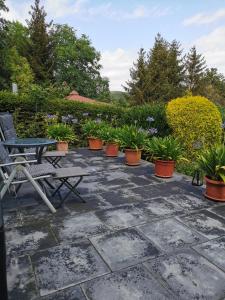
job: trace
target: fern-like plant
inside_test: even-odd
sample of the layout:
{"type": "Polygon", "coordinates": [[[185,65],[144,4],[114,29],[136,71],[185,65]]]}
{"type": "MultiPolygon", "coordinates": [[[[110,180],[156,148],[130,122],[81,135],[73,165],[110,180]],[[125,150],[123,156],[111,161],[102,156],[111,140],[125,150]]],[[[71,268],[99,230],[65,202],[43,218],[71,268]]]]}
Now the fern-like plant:
{"type": "Polygon", "coordinates": [[[126,125],[122,127],[120,133],[120,137],[121,147],[127,149],[139,150],[143,149],[144,146],[147,139],[147,132],[143,130],[139,129],[135,126],[130,126],[126,125]]]}
{"type": "Polygon", "coordinates": [[[105,124],[102,128],[100,134],[101,139],[106,143],[109,144],[120,144],[120,138],[121,130],[120,128],[116,128],[109,125],[110,124],[105,124]]]}
{"type": "Polygon", "coordinates": [[[48,137],[54,139],[58,141],[71,142],[77,140],[76,136],[73,130],[73,128],[68,125],[61,123],[57,123],[59,124],[50,125],[47,130],[47,133],[48,137]]]}

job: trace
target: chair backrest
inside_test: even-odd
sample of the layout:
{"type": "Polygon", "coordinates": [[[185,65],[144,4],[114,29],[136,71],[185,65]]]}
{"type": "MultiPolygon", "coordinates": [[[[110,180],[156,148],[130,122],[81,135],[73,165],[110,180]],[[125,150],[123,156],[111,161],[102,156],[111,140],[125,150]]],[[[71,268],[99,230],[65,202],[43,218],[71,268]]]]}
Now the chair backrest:
{"type": "Polygon", "coordinates": [[[7,113],[3,114],[0,114],[0,124],[2,135],[3,133],[2,139],[5,140],[16,138],[17,136],[13,121],[13,116],[11,114],[7,113]]]}
{"type": "MultiPolygon", "coordinates": [[[[8,152],[3,143],[1,141],[0,143],[0,163],[3,164],[11,163],[12,161],[11,157],[10,157],[8,152]]],[[[7,167],[3,167],[3,168],[8,175],[12,172],[12,166],[5,166],[7,167]]]]}

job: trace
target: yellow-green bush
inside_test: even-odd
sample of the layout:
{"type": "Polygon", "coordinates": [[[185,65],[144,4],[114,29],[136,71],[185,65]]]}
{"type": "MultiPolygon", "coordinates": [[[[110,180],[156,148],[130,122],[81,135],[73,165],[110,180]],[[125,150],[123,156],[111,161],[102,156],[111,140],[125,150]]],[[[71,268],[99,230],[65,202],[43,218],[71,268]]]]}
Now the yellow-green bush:
{"type": "Polygon", "coordinates": [[[193,154],[196,148],[203,147],[208,147],[212,145],[221,141],[222,131],[221,125],[222,123],[222,118],[220,113],[216,106],[206,98],[199,96],[186,96],[188,97],[178,98],[170,101],[167,106],[166,111],[167,121],[173,132],[174,136],[178,138],[182,143],[185,147],[189,154],[193,154]]]}

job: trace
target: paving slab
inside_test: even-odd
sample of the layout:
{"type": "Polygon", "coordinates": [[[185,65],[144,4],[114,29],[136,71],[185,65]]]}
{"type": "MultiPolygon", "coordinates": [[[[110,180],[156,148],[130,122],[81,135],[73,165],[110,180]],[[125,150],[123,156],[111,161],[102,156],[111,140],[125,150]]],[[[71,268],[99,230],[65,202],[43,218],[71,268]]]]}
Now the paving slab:
{"type": "Polygon", "coordinates": [[[144,223],[146,223],[148,219],[147,218],[144,214],[130,205],[125,205],[123,206],[110,208],[108,209],[97,211],[96,214],[104,223],[114,229],[118,229],[125,228],[137,225],[144,223]]]}
{"type": "Polygon", "coordinates": [[[192,250],[183,250],[182,252],[162,257],[150,262],[144,263],[144,265],[166,283],[169,288],[178,296],[178,299],[184,300],[197,299],[204,299],[219,300],[225,296],[225,273],[209,262],[209,261],[192,250]]]}
{"type": "Polygon", "coordinates": [[[210,211],[224,218],[225,218],[225,205],[216,205],[218,206],[214,206],[214,207],[209,209],[210,211]]]}
{"type": "Polygon", "coordinates": [[[80,242],[53,247],[49,249],[38,252],[31,257],[35,272],[37,283],[41,296],[53,293],[57,291],[94,278],[101,275],[107,274],[109,270],[92,245],[86,241],[80,241],[80,242]]]}
{"type": "Polygon", "coordinates": [[[97,250],[113,271],[128,267],[139,263],[148,259],[149,258],[153,258],[161,254],[160,252],[154,244],[148,240],[139,232],[133,228],[128,228],[111,233],[100,236],[97,236],[90,239],[93,244],[97,250]]]}
{"type": "Polygon", "coordinates": [[[222,218],[206,210],[204,210],[198,213],[193,213],[185,216],[179,217],[178,218],[179,220],[191,228],[195,229],[196,230],[202,235],[208,238],[209,239],[213,239],[223,235],[225,235],[225,219],[222,218]]]}
{"type": "Polygon", "coordinates": [[[141,202],[136,205],[135,206],[135,207],[147,216],[149,217],[149,220],[157,218],[165,217],[173,215],[177,215],[182,213],[184,212],[182,208],[176,205],[169,202],[162,198],[155,198],[148,201],[141,202]]]}
{"type": "Polygon", "coordinates": [[[143,300],[158,299],[162,300],[171,299],[176,299],[174,295],[172,295],[163,287],[159,283],[143,266],[140,265],[124,270],[119,271],[105,276],[92,280],[86,283],[82,284],[82,288],[88,299],[93,300],[143,300]]]}
{"type": "Polygon", "coordinates": [[[123,188],[117,189],[114,191],[108,191],[103,193],[102,192],[100,196],[108,203],[113,206],[115,206],[127,204],[138,203],[139,201],[143,201],[142,197],[139,196],[133,193],[131,189],[124,187],[123,188]]]}
{"type": "Polygon", "coordinates": [[[225,272],[225,236],[218,238],[201,244],[194,247],[193,248],[210,261],[219,267],[225,272]]]}
{"type": "Polygon", "coordinates": [[[52,229],[56,236],[59,241],[71,241],[82,238],[104,233],[109,232],[109,228],[92,212],[87,213],[77,214],[78,213],[66,215],[63,219],[59,218],[52,220],[51,225],[52,229]]]}
{"type": "Polygon", "coordinates": [[[166,220],[161,220],[139,226],[138,229],[146,236],[151,240],[162,250],[166,252],[171,252],[180,248],[187,247],[191,245],[203,242],[207,240],[207,239],[187,227],[174,219],[164,219],[166,220]]]}
{"type": "Polygon", "coordinates": [[[86,300],[86,298],[83,293],[80,287],[78,286],[73,286],[73,287],[65,289],[55,293],[54,293],[34,300],[86,300]]]}
{"type": "MultiPolygon", "coordinates": [[[[30,260],[28,256],[22,256],[20,257],[15,257],[8,259],[7,266],[7,278],[8,292],[8,296],[9,300],[31,300],[36,299],[36,298],[38,294],[36,287],[35,281],[35,277],[33,272],[32,267],[30,260]]],[[[3,300],[5,299],[0,299],[3,300]]]]}
{"type": "Polygon", "coordinates": [[[57,245],[57,242],[49,227],[41,224],[33,225],[14,228],[5,231],[6,241],[6,247],[8,255],[18,256],[26,254],[31,254],[38,250],[48,248],[57,245]]]}
{"type": "Polygon", "coordinates": [[[19,210],[14,210],[10,211],[6,211],[4,214],[4,227],[8,229],[11,228],[22,226],[22,221],[21,216],[19,210]]]}

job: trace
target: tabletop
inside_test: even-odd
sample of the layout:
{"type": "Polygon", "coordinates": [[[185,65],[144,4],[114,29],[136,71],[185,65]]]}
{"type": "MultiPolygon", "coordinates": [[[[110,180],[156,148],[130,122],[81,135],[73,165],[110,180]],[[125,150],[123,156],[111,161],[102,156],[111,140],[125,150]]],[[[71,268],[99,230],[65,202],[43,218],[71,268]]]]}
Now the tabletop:
{"type": "Polygon", "coordinates": [[[56,144],[56,141],[51,139],[43,138],[14,138],[16,139],[11,139],[4,141],[4,145],[6,146],[19,148],[34,147],[43,147],[48,145],[52,145],[56,144]]]}

